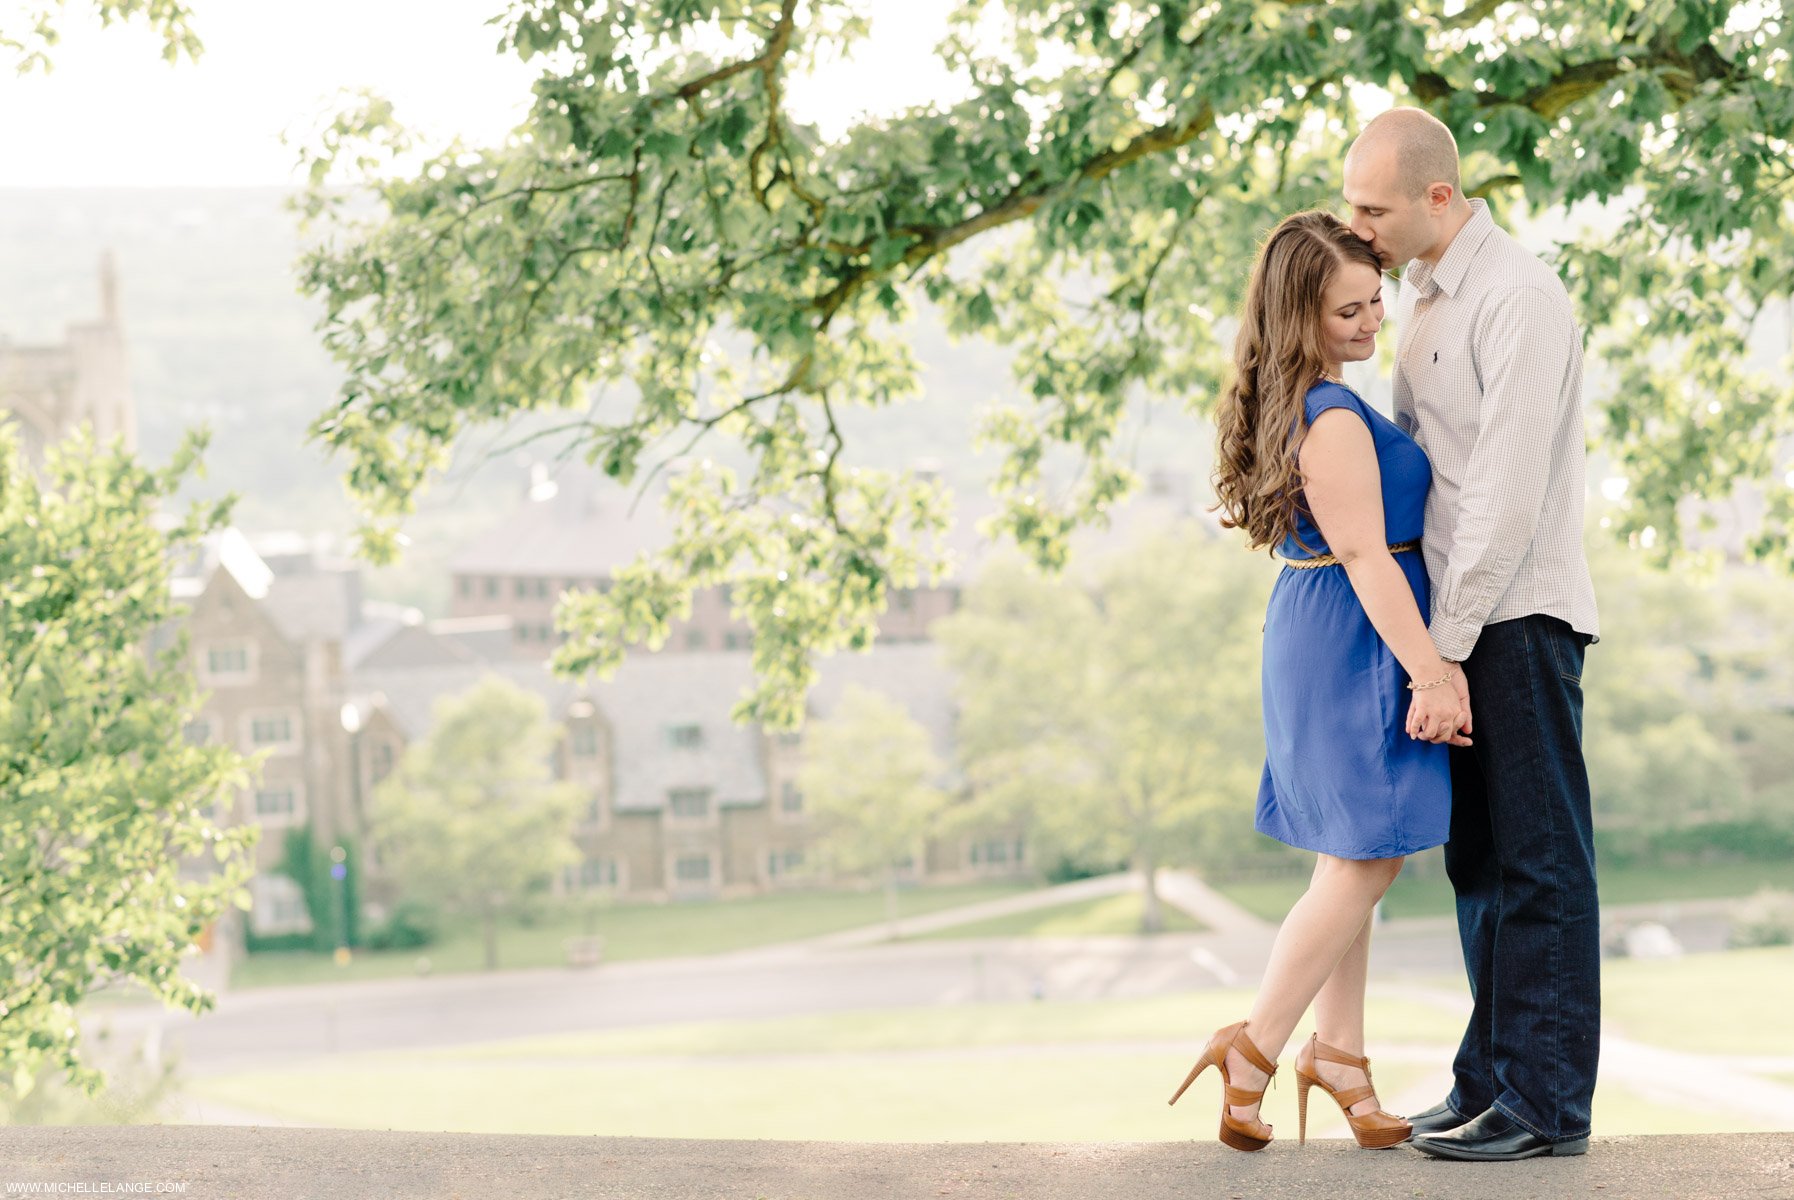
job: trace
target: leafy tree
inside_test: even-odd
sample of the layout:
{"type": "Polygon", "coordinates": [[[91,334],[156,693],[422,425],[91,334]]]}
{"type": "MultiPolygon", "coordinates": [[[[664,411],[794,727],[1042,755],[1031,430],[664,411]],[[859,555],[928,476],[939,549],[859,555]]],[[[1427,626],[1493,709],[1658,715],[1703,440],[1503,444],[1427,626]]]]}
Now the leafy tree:
{"type": "Polygon", "coordinates": [[[931,749],[928,734],[901,706],[878,693],[857,686],[847,689],[834,713],[816,724],[806,738],[798,781],[817,831],[816,851],[837,870],[848,875],[868,874],[881,878],[885,889],[887,919],[896,930],[899,878],[912,859],[923,853],[925,839],[938,828],[949,798],[940,784],[945,768],[931,749]]]}
{"type": "Polygon", "coordinates": [[[1777,5],[1715,0],[1228,0],[1116,6],[1107,0],[1015,0],[960,5],[939,54],[970,82],[964,97],[861,121],[832,139],[792,118],[788,83],[820,57],[848,50],[868,36],[864,5],[836,0],[515,0],[503,18],[503,48],[540,66],[530,117],[502,146],[448,146],[408,173],[393,156],[417,148],[382,100],[347,111],[309,152],[314,184],[304,209],[331,228],[304,262],[303,286],[324,303],[323,339],[348,372],[338,403],[316,421],[315,436],[344,457],[378,554],[464,430],[529,412],[566,410],[560,440],[626,483],[708,436],[746,452],[744,474],[699,462],[672,480],[673,543],[620,573],[611,591],[565,602],[562,670],[613,669],[631,642],[657,642],[697,589],[728,582],[755,632],[756,687],[739,712],[777,725],[797,720],[815,653],[868,643],[889,591],[936,572],[947,499],[926,477],[858,467],[839,420],[846,407],[896,404],[919,387],[903,322],[923,302],[941,306],[957,334],[990,338],[1012,349],[1020,401],[990,411],[985,432],[1008,452],[994,485],[1006,506],[996,525],[1047,566],[1063,563],[1070,529],[1102,516],[1134,484],[1112,437],[1129,401],[1143,394],[1178,398],[1205,412],[1219,387],[1226,329],[1257,240],[1276,218],[1301,206],[1338,206],[1339,163],[1366,88],[1436,111],[1460,139],[1470,193],[1533,210],[1613,202],[1608,216],[1564,246],[1560,265],[1620,380],[1600,413],[1606,445],[1632,482],[1620,532],[1651,528],[1662,551],[1679,544],[1676,501],[1759,480],[1769,500],[1755,549],[1785,557],[1794,490],[1771,476],[1778,434],[1794,429],[1794,388],[1743,365],[1748,327],[1794,273],[1787,186],[1794,174],[1794,32],[1777,5]],[[1047,468],[1068,451],[1081,469],[1063,477],[1047,468]]]}
{"type": "MultiPolygon", "coordinates": [[[[180,0],[89,0],[89,6],[106,26],[141,18],[164,39],[163,58],[170,63],[198,57],[203,48],[191,24],[191,5],[180,0]]],[[[0,53],[15,57],[19,74],[52,69],[50,51],[60,40],[58,25],[68,4],[67,0],[38,0],[19,7],[25,10],[0,20],[0,53]]]]}
{"type": "Polygon", "coordinates": [[[1697,827],[1741,826],[1763,834],[1765,820],[1786,828],[1790,748],[1794,672],[1785,656],[1791,646],[1784,615],[1794,601],[1794,583],[1739,567],[1669,573],[1652,570],[1639,552],[1598,542],[1591,557],[1602,610],[1602,640],[1588,655],[1585,743],[1596,812],[1613,848],[1627,855],[1646,855],[1677,830],[1688,844],[1700,838],[1697,827]]]}
{"type": "Polygon", "coordinates": [[[287,830],[283,842],[283,855],[277,870],[298,884],[313,929],[304,939],[312,949],[329,952],[341,943],[351,948],[362,944],[359,897],[362,865],[356,840],[345,832],[336,840],[345,850],[345,876],[340,882],[334,877],[332,851],[317,839],[314,828],[310,823],[287,830]]]}
{"type": "Polygon", "coordinates": [[[1089,583],[1049,580],[1019,562],[995,566],[976,581],[962,610],[936,627],[959,678],[961,752],[974,792],[988,812],[1026,817],[1042,849],[1072,857],[1127,861],[1142,877],[1147,932],[1164,927],[1153,875],[1160,866],[1187,860],[1199,851],[1205,815],[1226,807],[1248,822],[1264,759],[1259,694],[1259,636],[1272,569],[1231,542],[1218,543],[1195,525],[1157,536],[1112,561],[1089,583]]]}
{"type": "Polygon", "coordinates": [[[253,828],[220,829],[212,803],[246,782],[245,761],[228,747],[190,745],[183,732],[199,706],[183,645],[146,653],[175,615],[169,584],[169,559],[223,521],[229,504],[193,505],[164,532],[157,514],[194,468],[203,441],[191,437],[163,470],[141,467],[119,444],[101,449],[84,433],[48,448],[41,481],[24,462],[10,429],[0,428],[0,1065],[0,1088],[24,1096],[47,1063],[91,1093],[101,1076],[83,1062],[74,1008],[86,995],[106,987],[135,982],[168,1004],[203,1013],[215,1000],[179,973],[180,959],[232,903],[246,910],[253,828]]]}
{"type": "Polygon", "coordinates": [[[530,894],[580,857],[571,833],[582,798],[574,785],[553,781],[548,761],[560,731],[549,722],[543,700],[494,676],[465,692],[438,702],[430,735],[408,747],[397,770],[377,787],[373,822],[382,860],[406,898],[478,918],[483,932],[487,970],[498,966],[497,926],[501,917],[518,909],[530,894]]]}

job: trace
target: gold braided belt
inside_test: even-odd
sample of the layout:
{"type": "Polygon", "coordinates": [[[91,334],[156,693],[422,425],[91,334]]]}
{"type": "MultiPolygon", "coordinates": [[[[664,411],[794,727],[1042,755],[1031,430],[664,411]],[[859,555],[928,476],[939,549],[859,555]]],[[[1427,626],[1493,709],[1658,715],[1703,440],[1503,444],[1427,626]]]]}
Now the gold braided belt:
{"type": "MultiPolygon", "coordinates": [[[[1323,554],[1300,559],[1282,558],[1283,564],[1288,567],[1296,569],[1309,569],[1340,564],[1339,560],[1331,554],[1323,554]]],[[[1388,550],[1392,555],[1418,550],[1421,544],[1418,539],[1387,545],[1388,550]]]]}

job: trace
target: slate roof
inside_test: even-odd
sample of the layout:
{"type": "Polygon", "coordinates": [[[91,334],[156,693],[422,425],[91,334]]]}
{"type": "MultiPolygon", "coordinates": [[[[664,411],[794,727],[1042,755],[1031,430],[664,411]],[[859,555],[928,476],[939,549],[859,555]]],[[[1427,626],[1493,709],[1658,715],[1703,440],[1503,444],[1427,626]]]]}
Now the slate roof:
{"type": "MultiPolygon", "coordinates": [[[[355,670],[352,687],[360,698],[377,698],[410,739],[422,738],[432,725],[434,703],[495,675],[544,698],[552,717],[560,720],[575,700],[589,697],[612,732],[614,802],[618,811],[661,810],[672,788],[710,787],[719,807],[751,806],[765,801],[764,739],[758,727],[735,725],[729,713],[751,681],[751,656],[744,651],[631,655],[611,680],[571,681],[556,678],[543,663],[514,660],[355,670]],[[667,731],[677,725],[697,725],[702,731],[702,746],[687,749],[672,746],[667,731]]],[[[864,655],[839,655],[823,662],[811,700],[814,715],[827,716],[850,684],[858,683],[890,695],[927,729],[939,756],[951,759],[953,711],[950,681],[937,647],[927,643],[881,646],[864,655]]]]}
{"type": "MultiPolygon", "coordinates": [[[[661,507],[661,496],[653,489],[636,503],[633,492],[594,471],[567,469],[555,477],[552,497],[524,501],[493,529],[467,545],[452,558],[448,568],[453,575],[600,578],[671,541],[674,526],[661,507]]],[[[1212,518],[1199,509],[1207,493],[1192,476],[1157,471],[1135,496],[1117,509],[1108,528],[1084,528],[1073,535],[1073,553],[1080,558],[1119,547],[1145,527],[1194,518],[1218,530],[1212,518]]],[[[979,532],[980,524],[997,510],[997,503],[985,492],[971,489],[955,495],[955,520],[944,541],[954,564],[947,579],[964,583],[1001,551],[979,532]]]]}

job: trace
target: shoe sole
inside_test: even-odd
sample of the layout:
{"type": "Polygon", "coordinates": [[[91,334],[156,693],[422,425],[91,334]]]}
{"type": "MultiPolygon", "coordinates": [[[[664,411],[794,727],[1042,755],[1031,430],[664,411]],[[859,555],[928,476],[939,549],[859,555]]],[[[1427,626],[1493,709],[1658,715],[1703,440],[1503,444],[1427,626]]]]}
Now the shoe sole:
{"type": "Polygon", "coordinates": [[[1552,1157],[1586,1155],[1589,1140],[1585,1138],[1567,1142],[1547,1144],[1525,1152],[1497,1154],[1480,1153],[1416,1138],[1412,1144],[1419,1150],[1431,1156],[1461,1161],[1486,1162],[1515,1161],[1535,1157],[1552,1157]]]}

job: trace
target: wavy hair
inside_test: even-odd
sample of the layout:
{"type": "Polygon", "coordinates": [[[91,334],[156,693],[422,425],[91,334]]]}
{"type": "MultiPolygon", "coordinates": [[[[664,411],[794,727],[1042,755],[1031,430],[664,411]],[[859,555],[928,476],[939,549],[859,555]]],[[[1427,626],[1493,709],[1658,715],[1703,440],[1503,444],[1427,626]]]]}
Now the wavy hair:
{"type": "Polygon", "coordinates": [[[1305,399],[1308,389],[1325,372],[1328,360],[1322,330],[1324,293],[1342,267],[1356,261],[1381,272],[1377,254],[1339,219],[1323,211],[1307,211],[1285,218],[1266,239],[1252,272],[1234,348],[1234,369],[1216,407],[1217,451],[1212,479],[1223,528],[1243,528],[1253,549],[1276,546],[1294,532],[1303,481],[1296,455],[1306,430],[1305,399]]]}

